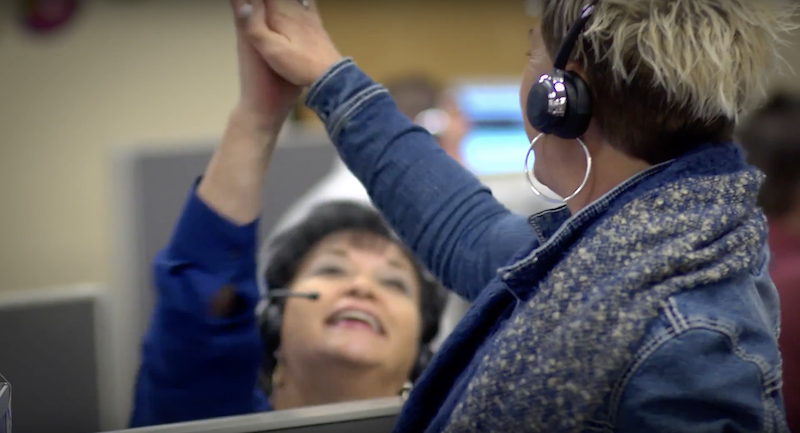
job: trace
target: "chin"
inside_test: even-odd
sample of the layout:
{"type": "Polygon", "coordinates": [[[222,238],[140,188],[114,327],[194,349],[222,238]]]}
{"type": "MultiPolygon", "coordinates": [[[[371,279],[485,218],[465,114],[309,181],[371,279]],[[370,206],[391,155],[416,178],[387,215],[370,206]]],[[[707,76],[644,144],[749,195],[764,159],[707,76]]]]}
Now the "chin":
{"type": "Polygon", "coordinates": [[[376,366],[383,363],[387,351],[383,344],[377,344],[373,341],[367,341],[355,339],[342,339],[332,338],[327,340],[321,350],[325,358],[349,364],[364,366],[376,366]]]}

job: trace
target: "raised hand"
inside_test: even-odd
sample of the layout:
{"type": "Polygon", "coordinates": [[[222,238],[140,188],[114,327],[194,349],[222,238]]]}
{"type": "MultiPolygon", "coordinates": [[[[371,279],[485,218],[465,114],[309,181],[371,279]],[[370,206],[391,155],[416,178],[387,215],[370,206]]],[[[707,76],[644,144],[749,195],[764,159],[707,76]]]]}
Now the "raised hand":
{"type": "Polygon", "coordinates": [[[246,20],[246,33],[250,42],[274,71],[290,82],[298,86],[309,86],[342,57],[329,37],[323,26],[314,1],[308,0],[308,7],[304,7],[299,0],[252,0],[252,12],[246,20]]]}
{"type": "Polygon", "coordinates": [[[236,22],[238,60],[240,76],[240,99],[230,116],[221,144],[216,150],[197,189],[198,196],[217,213],[238,224],[245,224],[254,221],[260,213],[264,179],[281,129],[298,98],[302,88],[286,80],[271,67],[251,42],[250,34],[265,26],[265,6],[262,0],[230,0],[236,22]]]}
{"type": "Polygon", "coordinates": [[[251,42],[250,34],[265,25],[266,15],[263,1],[257,0],[231,0],[236,24],[237,46],[240,80],[240,97],[238,109],[241,115],[246,116],[253,122],[253,126],[267,128],[271,130],[278,129],[285,121],[300,95],[301,87],[293,84],[282,77],[273,70],[251,42]]]}

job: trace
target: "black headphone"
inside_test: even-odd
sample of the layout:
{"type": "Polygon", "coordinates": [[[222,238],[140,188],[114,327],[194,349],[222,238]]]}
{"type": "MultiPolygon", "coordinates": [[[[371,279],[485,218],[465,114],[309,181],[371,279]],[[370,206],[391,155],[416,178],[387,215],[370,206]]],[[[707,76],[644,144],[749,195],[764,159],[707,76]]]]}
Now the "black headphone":
{"type": "MultiPolygon", "coordinates": [[[[281,330],[285,300],[290,297],[303,298],[310,300],[317,300],[321,294],[317,292],[294,292],[287,289],[270,289],[267,296],[267,303],[263,308],[259,316],[259,329],[265,354],[262,371],[261,387],[267,396],[271,395],[272,389],[272,373],[277,365],[276,352],[280,346],[281,330]]],[[[418,355],[409,378],[412,383],[422,374],[430,362],[434,354],[429,344],[423,342],[418,351],[418,355]]]]}
{"type": "Polygon", "coordinates": [[[586,24],[594,12],[598,0],[595,0],[584,8],[578,20],[570,30],[559,49],[555,58],[553,70],[550,74],[544,74],[534,83],[529,91],[526,107],[527,111],[527,119],[536,130],[545,134],[552,134],[564,139],[573,139],[582,136],[588,128],[592,115],[592,96],[587,84],[580,76],[571,71],[567,71],[566,67],[572,52],[586,24]]]}

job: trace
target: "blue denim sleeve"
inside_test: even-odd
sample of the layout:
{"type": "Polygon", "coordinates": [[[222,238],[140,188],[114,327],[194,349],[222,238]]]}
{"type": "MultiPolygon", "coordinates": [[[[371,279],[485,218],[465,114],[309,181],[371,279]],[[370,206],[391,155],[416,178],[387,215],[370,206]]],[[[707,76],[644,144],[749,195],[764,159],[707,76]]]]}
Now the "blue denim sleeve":
{"type": "Polygon", "coordinates": [[[634,371],[621,397],[616,415],[617,419],[615,431],[622,433],[674,433],[775,432],[786,431],[779,408],[771,403],[780,388],[763,385],[770,380],[764,377],[758,363],[760,358],[738,350],[735,340],[717,330],[694,328],[669,339],[651,353],[634,371]]]}
{"type": "Polygon", "coordinates": [[[255,279],[256,223],[238,226],[224,219],[204,204],[192,191],[168,245],[158,254],[153,265],[157,295],[153,316],[142,346],[142,359],[135,390],[134,408],[130,423],[132,427],[170,423],[252,413],[268,409],[267,399],[256,387],[261,360],[261,341],[258,333],[254,311],[259,295],[255,279]],[[211,313],[211,298],[224,286],[234,286],[243,303],[236,315],[216,319],[211,313]]]}
{"type": "Polygon", "coordinates": [[[530,245],[535,237],[524,217],[513,214],[500,204],[477,178],[446,154],[428,132],[415,124],[399,111],[387,90],[360,70],[352,60],[344,59],[329,70],[310,88],[306,101],[325,124],[329,135],[346,164],[367,189],[373,202],[403,240],[438,278],[446,286],[452,288],[463,297],[472,301],[496,274],[497,269],[506,264],[521,247],[530,245]]]}

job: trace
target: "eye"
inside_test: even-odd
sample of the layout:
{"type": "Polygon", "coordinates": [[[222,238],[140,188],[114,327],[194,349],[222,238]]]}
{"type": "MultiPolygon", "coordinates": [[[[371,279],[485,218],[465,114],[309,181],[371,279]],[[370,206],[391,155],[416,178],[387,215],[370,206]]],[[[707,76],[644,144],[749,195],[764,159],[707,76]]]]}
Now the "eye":
{"type": "Polygon", "coordinates": [[[391,278],[387,278],[382,280],[382,284],[386,286],[391,288],[391,289],[400,291],[407,294],[408,290],[407,285],[404,280],[391,278]]]}
{"type": "Polygon", "coordinates": [[[318,267],[314,273],[314,274],[319,275],[337,276],[345,274],[345,270],[341,266],[333,265],[323,265],[318,267]]]}

